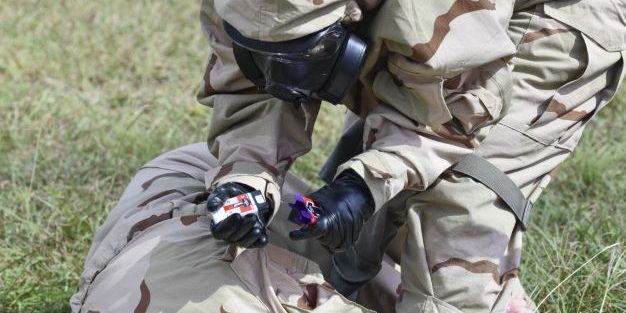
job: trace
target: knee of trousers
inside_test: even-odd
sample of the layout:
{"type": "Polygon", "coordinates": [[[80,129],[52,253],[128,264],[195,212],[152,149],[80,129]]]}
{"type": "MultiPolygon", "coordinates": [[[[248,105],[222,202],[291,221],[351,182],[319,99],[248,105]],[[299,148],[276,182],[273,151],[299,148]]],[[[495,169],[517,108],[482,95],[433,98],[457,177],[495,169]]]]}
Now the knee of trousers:
{"type": "MultiPolygon", "coordinates": [[[[407,223],[408,233],[401,257],[402,275],[402,299],[398,305],[402,307],[408,305],[417,308],[428,305],[454,308],[462,312],[489,312],[500,301],[504,301],[502,293],[510,279],[517,277],[521,254],[521,231],[512,212],[508,210],[495,193],[480,183],[470,178],[453,175],[447,175],[439,180],[433,187],[407,201],[408,207],[407,223]]],[[[523,288],[521,292],[515,291],[524,297],[523,288]]]]}

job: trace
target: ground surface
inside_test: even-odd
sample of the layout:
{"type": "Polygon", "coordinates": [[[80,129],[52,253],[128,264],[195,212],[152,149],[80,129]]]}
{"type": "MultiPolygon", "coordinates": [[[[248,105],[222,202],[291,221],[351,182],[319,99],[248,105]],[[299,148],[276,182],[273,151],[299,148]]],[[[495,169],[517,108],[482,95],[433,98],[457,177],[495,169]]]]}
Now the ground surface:
{"type": "MultiPolygon", "coordinates": [[[[68,298],[74,290],[93,233],[117,198],[137,167],[160,153],[181,145],[205,139],[210,110],[195,103],[194,94],[203,73],[206,50],[198,24],[198,1],[27,1],[3,1],[0,11],[0,312],[67,312],[68,298]]],[[[545,312],[626,312],[626,226],[624,212],[626,205],[626,96],[622,95],[597,118],[573,157],[566,162],[538,205],[527,237],[522,277],[529,291],[545,312]]],[[[339,111],[326,106],[315,135],[316,149],[296,163],[294,171],[316,183],[315,174],[336,137],[335,131],[341,124],[339,111]]]]}

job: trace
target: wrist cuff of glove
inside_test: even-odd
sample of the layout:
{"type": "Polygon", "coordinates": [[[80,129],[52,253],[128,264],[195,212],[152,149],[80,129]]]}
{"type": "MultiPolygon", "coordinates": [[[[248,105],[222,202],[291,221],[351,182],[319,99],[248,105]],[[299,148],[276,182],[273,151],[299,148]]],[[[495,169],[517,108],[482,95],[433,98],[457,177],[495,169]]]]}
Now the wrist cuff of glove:
{"type": "Polygon", "coordinates": [[[374,206],[374,211],[376,211],[382,207],[388,199],[386,197],[388,193],[387,191],[388,187],[385,183],[385,179],[381,179],[373,175],[367,170],[362,162],[358,160],[351,160],[341,165],[340,164],[334,179],[338,179],[344,172],[351,171],[360,177],[367,188],[372,198],[374,206]]]}
{"type": "Polygon", "coordinates": [[[205,184],[211,189],[223,184],[230,182],[239,183],[250,187],[256,190],[260,190],[264,195],[266,199],[270,202],[272,213],[267,223],[269,225],[276,214],[280,203],[280,191],[276,176],[269,172],[267,168],[257,163],[251,162],[237,162],[224,165],[210,170],[205,173],[205,184]]]}
{"type": "MultiPolygon", "coordinates": [[[[375,199],[366,181],[361,174],[357,173],[353,168],[347,168],[337,173],[331,185],[340,183],[342,185],[350,185],[352,190],[362,196],[366,202],[372,209],[374,212],[376,208],[377,210],[375,199]]],[[[370,216],[372,212],[368,212],[370,216]]]]}

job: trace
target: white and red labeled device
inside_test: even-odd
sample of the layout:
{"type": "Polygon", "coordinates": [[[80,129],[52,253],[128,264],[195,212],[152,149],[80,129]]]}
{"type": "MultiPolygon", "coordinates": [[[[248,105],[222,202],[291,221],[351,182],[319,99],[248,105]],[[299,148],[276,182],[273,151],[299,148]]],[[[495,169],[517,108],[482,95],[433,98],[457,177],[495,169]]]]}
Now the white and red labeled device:
{"type": "Polygon", "coordinates": [[[261,191],[255,191],[243,194],[227,199],[222,207],[213,213],[212,220],[216,224],[234,214],[239,214],[243,216],[251,214],[256,214],[257,216],[266,212],[269,210],[269,204],[266,200],[261,191]]]}

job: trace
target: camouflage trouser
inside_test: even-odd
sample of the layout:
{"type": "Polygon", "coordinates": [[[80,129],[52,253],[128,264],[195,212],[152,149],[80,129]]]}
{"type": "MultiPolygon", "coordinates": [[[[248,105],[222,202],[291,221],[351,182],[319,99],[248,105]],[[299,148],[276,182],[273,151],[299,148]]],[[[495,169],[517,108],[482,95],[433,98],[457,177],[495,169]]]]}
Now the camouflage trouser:
{"type": "MultiPolygon", "coordinates": [[[[78,291],[71,299],[72,312],[309,312],[368,312],[370,311],[342,297],[324,280],[318,265],[306,258],[284,249],[288,247],[286,216],[279,216],[271,233],[271,244],[266,248],[241,251],[212,237],[208,225],[211,215],[206,210],[205,202],[207,195],[204,176],[207,171],[217,166],[217,161],[208,151],[206,144],[199,143],[181,148],[164,154],[142,167],[130,183],[118,203],[111,211],[105,223],[98,229],[86,260],[78,291]],[[285,244],[283,249],[276,245],[285,244]]],[[[328,267],[329,253],[312,241],[295,248],[307,253],[328,267]]],[[[290,174],[286,181],[285,192],[309,192],[310,188],[290,174]]]]}

